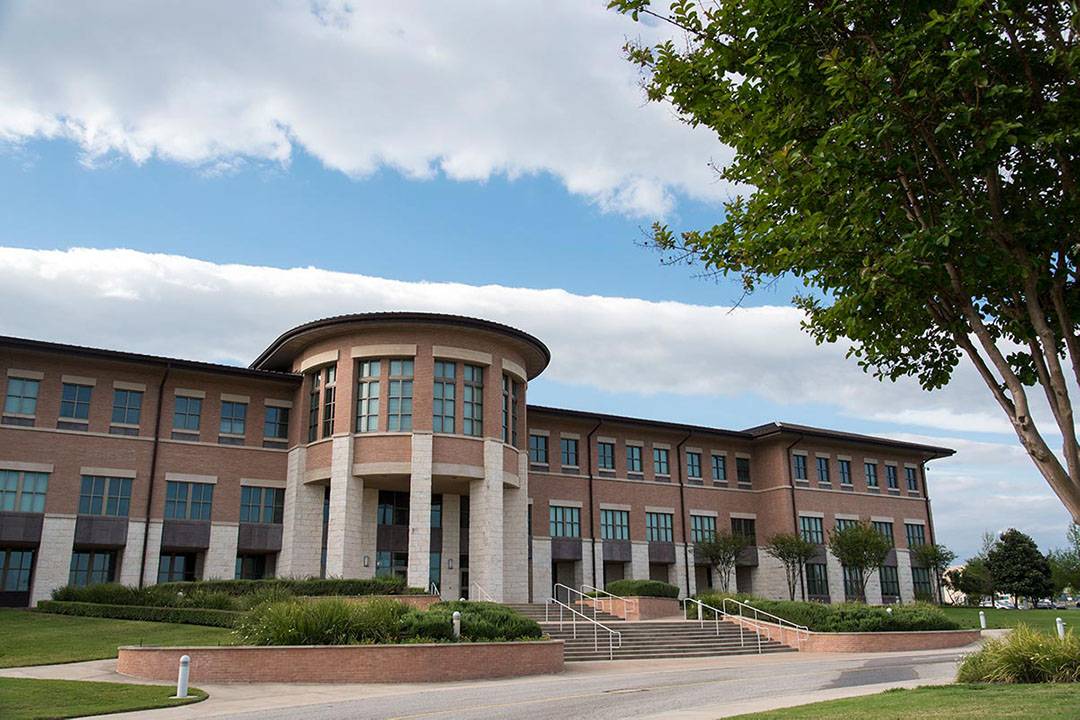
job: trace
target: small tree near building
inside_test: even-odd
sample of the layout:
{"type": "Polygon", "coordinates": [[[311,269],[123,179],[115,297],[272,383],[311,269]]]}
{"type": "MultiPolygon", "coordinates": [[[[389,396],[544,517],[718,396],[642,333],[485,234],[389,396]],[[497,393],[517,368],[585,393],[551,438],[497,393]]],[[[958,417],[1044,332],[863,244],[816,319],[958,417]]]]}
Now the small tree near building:
{"type": "Polygon", "coordinates": [[[889,540],[867,523],[859,522],[840,529],[835,529],[829,533],[828,546],[830,551],[848,571],[854,575],[859,584],[859,596],[865,600],[866,594],[866,585],[870,577],[883,566],[891,546],[889,540]]]}
{"type": "Polygon", "coordinates": [[[962,568],[956,568],[945,573],[944,579],[945,585],[955,592],[963,594],[967,605],[978,606],[985,597],[992,597],[994,593],[993,579],[984,559],[977,557],[970,559],[962,568]]]}
{"type": "Polygon", "coordinates": [[[730,581],[730,576],[735,566],[740,552],[749,545],[749,539],[741,534],[734,534],[723,532],[717,532],[711,539],[698,542],[695,547],[695,556],[706,560],[716,573],[720,588],[725,593],[729,591],[730,581]]]}
{"type": "Polygon", "coordinates": [[[987,565],[994,580],[996,589],[1011,596],[1016,605],[1023,597],[1033,601],[1051,596],[1053,591],[1051,568],[1047,558],[1039,550],[1035,542],[1027,535],[1015,529],[1010,529],[1001,534],[998,541],[988,554],[987,565]]]}
{"type": "Polygon", "coordinates": [[[784,565],[790,600],[795,600],[796,590],[799,586],[799,581],[806,563],[813,558],[817,550],[817,546],[796,534],[775,534],[764,547],[765,553],[779,561],[784,565]]]}
{"type": "Polygon", "coordinates": [[[912,555],[931,571],[935,580],[935,585],[939,600],[942,596],[941,589],[943,582],[943,576],[946,570],[956,559],[956,554],[943,545],[925,544],[912,549],[912,555]]]}

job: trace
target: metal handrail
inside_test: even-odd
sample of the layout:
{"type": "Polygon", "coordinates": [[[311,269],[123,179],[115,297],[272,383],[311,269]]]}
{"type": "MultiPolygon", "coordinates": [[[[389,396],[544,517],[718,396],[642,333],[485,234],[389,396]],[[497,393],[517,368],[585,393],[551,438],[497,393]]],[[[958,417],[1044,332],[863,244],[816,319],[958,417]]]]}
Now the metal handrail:
{"type": "Polygon", "coordinates": [[[737,617],[740,630],[740,644],[745,648],[745,638],[744,629],[746,624],[750,622],[757,639],[758,653],[762,653],[762,632],[766,631],[770,640],[774,639],[768,622],[763,622],[760,616],[764,616],[773,620],[773,624],[782,630],[785,626],[790,627],[794,632],[797,646],[800,650],[804,639],[809,637],[809,630],[807,626],[794,623],[771,613],[759,609],[750,604],[729,598],[723,598],[720,610],[693,598],[688,598],[683,601],[684,614],[687,602],[695,603],[698,608],[698,620],[702,628],[704,623],[703,610],[707,609],[713,612],[718,634],[720,617],[737,617]],[[738,613],[729,612],[727,608],[729,602],[738,608],[738,613]],[[752,618],[743,614],[744,609],[748,609],[754,613],[752,618]]]}
{"type": "Polygon", "coordinates": [[[568,602],[564,603],[556,597],[549,598],[545,606],[545,621],[550,622],[550,608],[552,603],[559,607],[559,626],[562,631],[564,621],[563,616],[564,610],[569,612],[573,638],[577,639],[577,618],[580,617],[593,626],[594,640],[594,652],[599,652],[599,630],[603,629],[609,633],[609,659],[613,660],[615,646],[622,648],[622,633],[618,631],[608,627],[569,604],[571,592],[583,596],[582,592],[557,582],[553,588],[553,594],[557,596],[559,587],[567,590],[567,598],[568,602]]]}
{"type": "Polygon", "coordinates": [[[430,581],[428,589],[429,593],[435,596],[440,596],[441,593],[437,584],[434,581],[430,581]]]}
{"type": "Polygon", "coordinates": [[[489,602],[496,602],[493,596],[482,586],[474,580],[471,584],[471,587],[475,587],[479,592],[483,599],[489,602]]]}
{"type": "MultiPolygon", "coordinates": [[[[639,600],[636,598],[628,598],[616,595],[600,588],[587,584],[582,584],[581,589],[583,595],[592,592],[604,595],[615,600],[619,600],[623,602],[624,612],[629,615],[628,607],[632,606],[639,611],[639,600]]],[[[593,601],[592,605],[595,609],[600,602],[599,598],[591,598],[593,601]]]]}

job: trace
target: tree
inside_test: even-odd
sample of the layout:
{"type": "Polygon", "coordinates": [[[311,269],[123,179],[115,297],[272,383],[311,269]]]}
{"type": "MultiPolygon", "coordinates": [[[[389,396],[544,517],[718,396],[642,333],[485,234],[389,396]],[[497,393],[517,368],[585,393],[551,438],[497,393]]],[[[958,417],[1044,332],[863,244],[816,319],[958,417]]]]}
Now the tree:
{"type": "Polygon", "coordinates": [[[892,546],[889,540],[867,523],[859,522],[847,526],[842,529],[835,529],[829,533],[828,544],[829,550],[849,572],[854,573],[859,582],[859,596],[865,600],[865,589],[870,576],[881,568],[892,546]]]}
{"type": "Polygon", "coordinates": [[[941,589],[943,582],[943,574],[956,559],[956,554],[943,545],[924,544],[916,547],[912,550],[912,555],[930,570],[934,575],[939,600],[942,598],[941,589]]]}
{"type": "Polygon", "coordinates": [[[749,539],[741,534],[726,533],[721,531],[716,533],[712,538],[697,543],[695,547],[696,556],[705,559],[716,572],[718,577],[721,590],[726,593],[729,589],[730,583],[730,575],[735,566],[739,553],[749,545],[749,539]]]}
{"type": "Polygon", "coordinates": [[[994,593],[993,579],[984,559],[978,558],[971,558],[963,567],[950,570],[945,573],[945,584],[954,591],[964,595],[966,604],[975,606],[980,605],[984,597],[992,597],[994,593]]]}
{"type": "Polygon", "coordinates": [[[709,127],[735,154],[718,176],[742,189],[713,228],[678,231],[654,223],[650,241],[671,261],[700,262],[707,273],[739,275],[747,292],[786,274],[801,279],[806,289],[793,302],[805,312],[804,328],[820,343],[845,339],[861,366],[882,379],[915,376],[926,391],[944,387],[965,355],[985,383],[1035,465],[1075,519],[1080,523],[1080,453],[1068,383],[1080,381],[1080,224],[1080,121],[1078,13],[1076,3],[985,0],[951,3],[891,3],[872,0],[813,4],[791,0],[676,0],[668,16],[650,11],[648,0],[613,0],[609,6],[635,17],[650,14],[681,28],[680,41],[627,45],[628,58],[642,69],[648,99],[670,102],[688,125],[709,127]],[[1061,433],[1063,465],[1051,450],[1035,418],[1029,391],[1042,394],[1050,409],[1049,433],[1061,433]]]}
{"type": "Polygon", "coordinates": [[[1009,529],[1000,535],[998,542],[989,553],[987,560],[987,566],[994,580],[996,589],[1012,596],[1014,603],[1018,605],[1021,598],[1026,598],[1032,601],[1049,597],[1053,592],[1051,570],[1046,557],[1041,553],[1033,540],[1025,534],[1015,529],[1009,529]]]}
{"type": "Polygon", "coordinates": [[[1048,557],[1051,569],[1052,581],[1055,594],[1059,594],[1067,589],[1074,591],[1080,591],[1080,525],[1074,524],[1070,525],[1067,535],[1068,544],[1065,548],[1052,551],[1048,557]]]}
{"type": "Polygon", "coordinates": [[[781,533],[773,536],[763,548],[765,553],[779,561],[784,565],[786,578],[789,590],[789,599],[795,600],[796,589],[799,585],[799,579],[802,575],[805,564],[817,553],[817,545],[804,539],[801,535],[792,533],[788,534],[781,533]]]}

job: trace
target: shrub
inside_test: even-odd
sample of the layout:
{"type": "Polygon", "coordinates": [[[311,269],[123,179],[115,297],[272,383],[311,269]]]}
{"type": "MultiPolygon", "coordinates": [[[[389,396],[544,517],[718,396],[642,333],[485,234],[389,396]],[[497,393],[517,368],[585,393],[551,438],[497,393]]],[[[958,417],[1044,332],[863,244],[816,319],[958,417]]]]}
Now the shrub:
{"type": "MultiPolygon", "coordinates": [[[[461,612],[461,628],[463,640],[475,642],[488,642],[539,639],[543,637],[543,631],[536,622],[503,605],[485,602],[451,601],[434,604],[428,611],[416,611],[412,614],[425,616],[425,627],[452,627],[452,615],[455,610],[461,612]]],[[[426,638],[435,641],[452,638],[452,633],[446,636],[440,631],[436,630],[430,635],[420,631],[419,626],[413,636],[417,638],[426,638]]]]}
{"type": "MultiPolygon", "coordinates": [[[[886,608],[858,603],[828,604],[812,602],[770,600],[745,596],[726,596],[718,594],[704,594],[696,597],[704,603],[721,609],[724,596],[740,600],[760,610],[780,617],[793,623],[807,626],[810,630],[820,632],[881,632],[951,630],[959,629],[959,625],[950,619],[936,606],[921,603],[890,605],[891,614],[886,608]]],[[[696,617],[697,607],[688,603],[687,611],[688,617],[696,617]]],[[[705,612],[707,617],[712,617],[712,612],[705,612]]]]}
{"type": "Polygon", "coordinates": [[[269,588],[279,588],[298,596],[336,596],[426,594],[426,590],[407,587],[404,581],[396,576],[359,579],[319,578],[298,579],[280,578],[257,580],[216,580],[168,583],[157,586],[174,592],[196,587],[204,590],[221,592],[236,596],[244,596],[269,588]]]}
{"type": "Polygon", "coordinates": [[[989,640],[977,651],[964,659],[959,669],[957,678],[958,682],[971,683],[979,682],[998,683],[1053,683],[1080,682],[1080,636],[1070,629],[1063,640],[1054,635],[1045,634],[1034,630],[1020,623],[1005,638],[989,640]]]}
{"type": "Polygon", "coordinates": [[[241,613],[231,611],[196,608],[155,607],[147,606],[94,603],[59,601],[43,601],[38,604],[36,611],[54,614],[119,619],[201,625],[230,628],[235,626],[242,618],[241,613]]]}
{"type": "Polygon", "coordinates": [[[638,596],[676,598],[679,596],[679,587],[663,581],[626,579],[612,582],[605,585],[605,590],[612,594],[622,596],[638,596]]]}

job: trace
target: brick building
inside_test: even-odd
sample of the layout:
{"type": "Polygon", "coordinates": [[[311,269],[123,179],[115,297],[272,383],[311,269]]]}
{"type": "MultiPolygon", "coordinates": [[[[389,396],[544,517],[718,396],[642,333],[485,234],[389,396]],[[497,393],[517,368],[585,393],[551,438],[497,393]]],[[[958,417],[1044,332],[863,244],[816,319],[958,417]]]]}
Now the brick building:
{"type": "MultiPolygon", "coordinates": [[[[0,430],[0,605],[32,605],[62,584],[113,581],[131,584],[198,578],[402,575],[412,586],[436,586],[444,597],[473,596],[516,602],[548,598],[554,581],[576,586],[632,577],[665,579],[690,594],[717,583],[710,569],[694,561],[694,542],[719,529],[742,533],[754,540],[739,560],[732,587],[777,598],[787,595],[782,566],[756,547],[778,532],[798,532],[820,544],[838,523],[869,521],[895,541],[887,565],[868,587],[869,602],[907,601],[932,585],[926,568],[913,567],[908,548],[934,539],[924,473],[925,462],[952,454],[948,449],[778,423],[736,431],[526,405],[526,385],[549,364],[549,350],[536,338],[504,325],[464,317],[411,313],[375,313],[327,318],[285,332],[247,368],[0,337],[0,378],[5,384],[0,430]]],[[[808,597],[836,601],[845,597],[844,569],[822,548],[801,589],[808,597]]]]}

